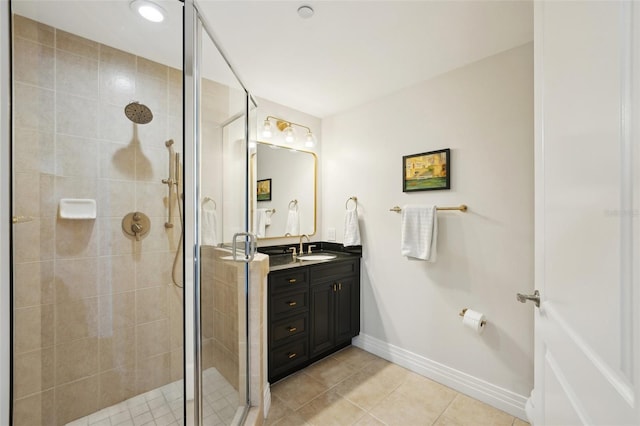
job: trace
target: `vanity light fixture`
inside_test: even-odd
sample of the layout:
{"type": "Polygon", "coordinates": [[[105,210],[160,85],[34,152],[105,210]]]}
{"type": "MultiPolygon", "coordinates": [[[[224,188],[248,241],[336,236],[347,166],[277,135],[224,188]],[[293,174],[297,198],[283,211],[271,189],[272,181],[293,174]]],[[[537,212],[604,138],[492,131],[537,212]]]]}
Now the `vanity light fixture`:
{"type": "Polygon", "coordinates": [[[141,16],[147,20],[157,23],[164,21],[166,13],[162,7],[155,3],[149,0],[135,0],[130,3],[130,8],[135,11],[141,16]]]}
{"type": "Polygon", "coordinates": [[[267,116],[264,121],[262,132],[262,136],[267,139],[273,137],[273,125],[271,120],[275,120],[275,126],[283,135],[284,141],[289,144],[295,142],[296,136],[294,126],[300,127],[306,130],[305,143],[305,147],[313,147],[316,143],[315,137],[309,127],[273,116],[267,116]]]}

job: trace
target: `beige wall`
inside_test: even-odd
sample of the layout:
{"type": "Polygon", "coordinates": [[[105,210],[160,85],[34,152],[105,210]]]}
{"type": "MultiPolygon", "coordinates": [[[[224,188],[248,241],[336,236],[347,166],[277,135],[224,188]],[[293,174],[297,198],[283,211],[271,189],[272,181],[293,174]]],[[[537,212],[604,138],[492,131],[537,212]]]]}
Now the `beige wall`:
{"type": "Polygon", "coordinates": [[[15,88],[14,214],[34,216],[35,221],[14,226],[14,276],[15,341],[14,393],[16,425],[61,424],[182,377],[182,291],[171,284],[171,267],[178,242],[180,225],[168,230],[163,227],[167,212],[167,187],[160,182],[168,176],[168,156],[164,141],[173,137],[177,151],[181,149],[182,72],[20,17],[15,18],[14,76],[15,88]],[[64,198],[95,198],[99,216],[94,220],[61,220],[57,214],[58,200],[64,198]],[[151,218],[151,233],[140,242],[133,241],[120,230],[123,215],[139,209],[151,218]],[[134,125],[124,116],[123,107],[134,99],[151,107],[155,119],[147,125],[134,125]]]}
{"type": "Polygon", "coordinates": [[[463,392],[473,392],[471,383],[481,383],[482,393],[473,395],[524,417],[524,403],[533,385],[533,310],[516,302],[515,292],[531,292],[533,288],[533,53],[531,43],[485,59],[323,120],[323,140],[321,160],[323,164],[322,232],[326,239],[327,228],[335,228],[341,242],[345,199],[357,195],[363,244],[362,279],[362,341],[371,341],[388,353],[401,353],[439,380],[446,376],[461,379],[451,385],[466,383],[463,392]],[[400,215],[389,211],[392,206],[408,204],[454,206],[465,203],[470,207],[468,213],[440,212],[436,263],[409,261],[400,254],[400,215]],[[451,190],[402,193],[402,156],[451,147],[451,190]],[[464,307],[484,312],[489,323],[483,335],[478,335],[463,327],[458,313],[464,307]]]}

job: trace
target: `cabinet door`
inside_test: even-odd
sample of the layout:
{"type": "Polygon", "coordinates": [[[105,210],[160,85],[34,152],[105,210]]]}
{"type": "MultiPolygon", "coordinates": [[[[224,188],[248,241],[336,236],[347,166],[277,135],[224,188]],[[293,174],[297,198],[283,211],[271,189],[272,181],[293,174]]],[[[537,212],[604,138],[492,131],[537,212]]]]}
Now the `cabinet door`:
{"type": "Polygon", "coordinates": [[[310,348],[311,356],[318,354],[333,347],[334,341],[334,290],[333,281],[325,283],[311,286],[310,295],[310,311],[311,315],[310,326],[310,339],[311,343],[310,348]]]}
{"type": "Polygon", "coordinates": [[[336,280],[337,291],[335,293],[335,343],[339,344],[351,339],[354,334],[354,322],[355,316],[359,314],[358,310],[354,308],[355,297],[354,293],[357,288],[355,281],[355,277],[348,277],[336,280]]]}

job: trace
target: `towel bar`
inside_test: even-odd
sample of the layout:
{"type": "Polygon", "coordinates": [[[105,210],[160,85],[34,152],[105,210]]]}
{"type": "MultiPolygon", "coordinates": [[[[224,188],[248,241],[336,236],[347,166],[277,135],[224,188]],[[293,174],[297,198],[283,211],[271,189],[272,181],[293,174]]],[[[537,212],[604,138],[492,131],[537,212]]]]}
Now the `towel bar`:
{"type": "MultiPolygon", "coordinates": [[[[436,207],[437,210],[455,210],[463,212],[466,212],[468,208],[467,205],[462,204],[462,205],[454,207],[436,207]]],[[[388,210],[391,211],[396,212],[398,213],[402,211],[402,210],[399,206],[395,206],[392,208],[388,210]]]]}

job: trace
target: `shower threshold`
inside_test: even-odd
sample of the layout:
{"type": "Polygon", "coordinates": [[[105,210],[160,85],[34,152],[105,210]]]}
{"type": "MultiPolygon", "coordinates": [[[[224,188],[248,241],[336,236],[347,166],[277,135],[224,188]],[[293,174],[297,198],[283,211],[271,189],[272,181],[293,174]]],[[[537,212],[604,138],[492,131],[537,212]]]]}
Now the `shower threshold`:
{"type": "MultiPolygon", "coordinates": [[[[183,416],[184,410],[183,381],[179,380],[136,396],[69,423],[65,426],[185,426],[183,416]]],[[[214,367],[203,371],[203,426],[231,425],[238,409],[240,399],[237,392],[214,367]]]]}

